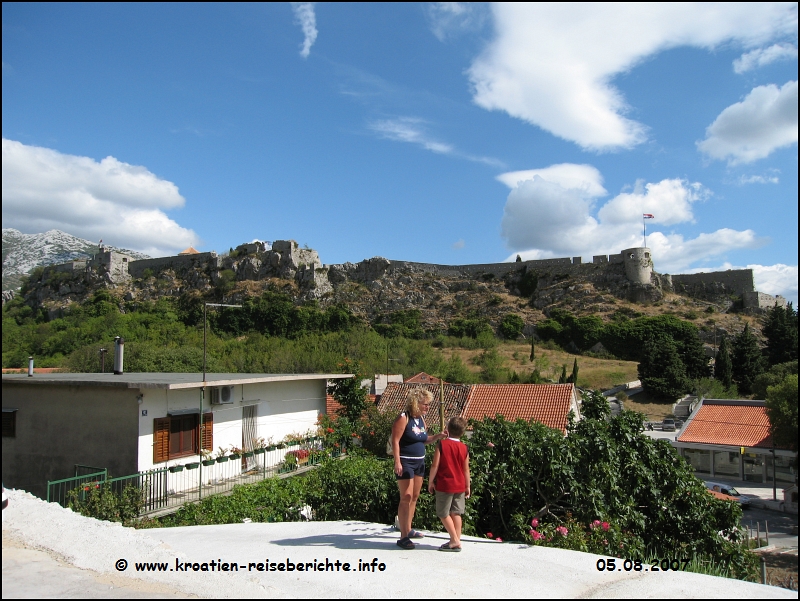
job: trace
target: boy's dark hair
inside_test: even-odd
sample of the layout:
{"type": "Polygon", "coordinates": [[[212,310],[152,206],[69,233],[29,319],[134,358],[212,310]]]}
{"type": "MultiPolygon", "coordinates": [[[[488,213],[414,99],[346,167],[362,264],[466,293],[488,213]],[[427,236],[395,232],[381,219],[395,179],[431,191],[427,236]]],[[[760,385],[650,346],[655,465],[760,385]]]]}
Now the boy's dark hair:
{"type": "Polygon", "coordinates": [[[460,438],[463,434],[465,430],[467,425],[467,421],[462,417],[454,417],[449,420],[447,427],[449,436],[455,438],[460,438]]]}

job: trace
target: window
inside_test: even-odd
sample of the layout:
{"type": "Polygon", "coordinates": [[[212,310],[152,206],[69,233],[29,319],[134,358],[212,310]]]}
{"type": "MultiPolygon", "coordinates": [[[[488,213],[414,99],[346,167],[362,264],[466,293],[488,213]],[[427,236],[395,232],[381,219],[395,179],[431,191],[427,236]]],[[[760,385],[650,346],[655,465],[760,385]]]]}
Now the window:
{"type": "Polygon", "coordinates": [[[2,409],[2,437],[16,437],[16,409],[2,409]]]}
{"type": "Polygon", "coordinates": [[[206,413],[203,417],[203,430],[201,438],[199,419],[199,413],[188,413],[154,419],[154,463],[164,462],[171,459],[175,459],[199,454],[200,441],[202,437],[202,449],[213,450],[213,413],[206,413]]]}

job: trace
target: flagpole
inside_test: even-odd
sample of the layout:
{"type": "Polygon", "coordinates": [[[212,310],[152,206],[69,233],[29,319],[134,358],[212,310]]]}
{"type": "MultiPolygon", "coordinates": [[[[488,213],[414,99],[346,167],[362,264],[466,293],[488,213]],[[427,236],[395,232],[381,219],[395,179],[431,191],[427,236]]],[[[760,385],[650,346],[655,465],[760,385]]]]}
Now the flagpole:
{"type": "Polygon", "coordinates": [[[646,238],[646,220],[643,213],[643,234],[644,242],[643,246],[646,248],[647,247],[646,238]]]}

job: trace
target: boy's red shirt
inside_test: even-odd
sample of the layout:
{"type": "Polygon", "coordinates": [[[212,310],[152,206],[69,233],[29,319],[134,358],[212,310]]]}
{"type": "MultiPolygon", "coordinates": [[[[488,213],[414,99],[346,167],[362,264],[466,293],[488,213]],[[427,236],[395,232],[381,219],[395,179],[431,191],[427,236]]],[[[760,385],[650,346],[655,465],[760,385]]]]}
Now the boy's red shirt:
{"type": "Polygon", "coordinates": [[[434,483],[436,491],[454,494],[466,492],[466,481],[464,471],[468,450],[464,443],[453,439],[443,439],[439,443],[440,460],[434,483]]]}

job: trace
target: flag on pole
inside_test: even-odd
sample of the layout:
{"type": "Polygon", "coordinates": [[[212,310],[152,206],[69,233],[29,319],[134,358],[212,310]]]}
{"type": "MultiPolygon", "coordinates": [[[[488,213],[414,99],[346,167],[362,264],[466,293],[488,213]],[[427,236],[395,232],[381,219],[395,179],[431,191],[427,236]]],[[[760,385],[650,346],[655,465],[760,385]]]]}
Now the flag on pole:
{"type": "Polygon", "coordinates": [[[652,214],[643,214],[643,218],[646,219],[654,219],[654,215],[652,214]]]}

